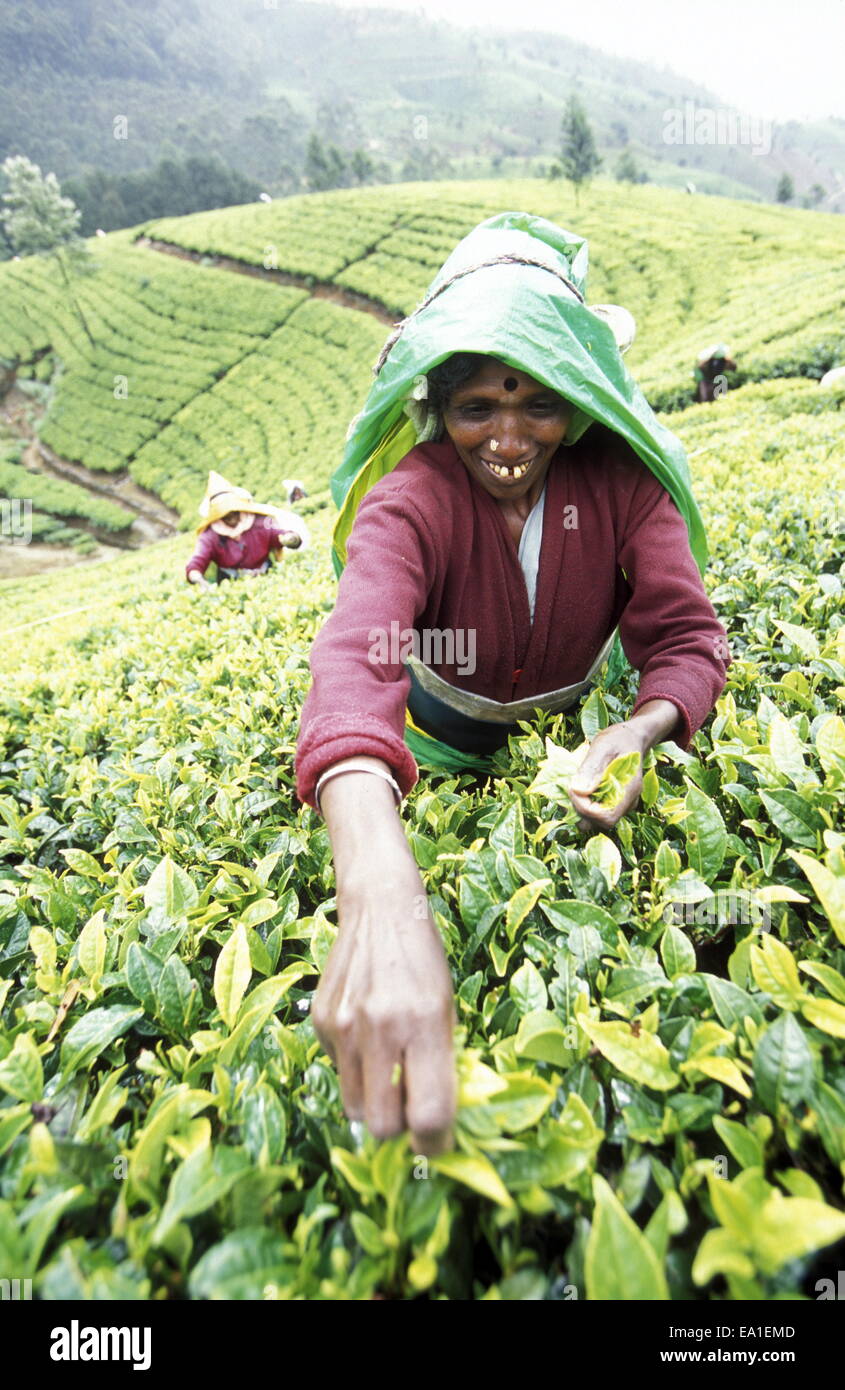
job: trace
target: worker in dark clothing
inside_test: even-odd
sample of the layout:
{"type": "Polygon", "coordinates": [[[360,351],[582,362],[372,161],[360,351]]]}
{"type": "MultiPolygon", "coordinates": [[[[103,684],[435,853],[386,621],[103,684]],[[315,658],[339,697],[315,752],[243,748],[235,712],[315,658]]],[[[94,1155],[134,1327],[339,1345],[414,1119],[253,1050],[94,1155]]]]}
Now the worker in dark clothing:
{"type": "Polygon", "coordinates": [[[725,343],[720,343],[704,350],[699,356],[694,372],[697,385],[697,401],[701,403],[711,402],[725,394],[727,390],[726,372],[736,370],[736,364],[731,355],[731,350],[725,343]]]}

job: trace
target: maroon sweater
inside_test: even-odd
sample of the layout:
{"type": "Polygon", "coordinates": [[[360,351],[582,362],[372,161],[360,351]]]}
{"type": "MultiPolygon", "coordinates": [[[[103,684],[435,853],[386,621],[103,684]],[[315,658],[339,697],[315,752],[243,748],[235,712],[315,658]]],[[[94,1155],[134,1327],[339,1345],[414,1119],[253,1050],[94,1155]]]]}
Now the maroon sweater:
{"type": "Polygon", "coordinates": [[[185,574],[197,569],[203,575],[212,561],[227,569],[258,569],[271,552],[280,546],[279,537],[287,533],[291,527],[278,524],[271,517],[256,515],[250,528],[236,538],[220,535],[209,526],[199,536],[193,554],[186,565],[185,574]]]}
{"type": "Polygon", "coordinates": [[[658,697],[674,702],[680,715],[672,737],[684,747],[706,718],[725,683],[727,639],[707,597],[689,545],[685,522],[665,489],[622,439],[596,424],[574,446],[560,448],[549,466],[533,626],[518,552],[498,503],[469,475],[450,439],[417,446],[366,495],[358,510],[334,609],[315,640],[310,654],[313,683],[303,708],[297,750],[297,793],[313,807],[315,782],[325,769],[344,757],[367,754],[387,761],[405,794],[417,780],[417,766],[402,737],[410,680],[404,664],[375,664],[368,659],[376,630],[439,628],[476,630],[476,665],[472,676],[446,665],[432,669],[452,684],[504,703],[580,682],[617,622],[625,654],[641,675],[635,709],[658,697]]]}

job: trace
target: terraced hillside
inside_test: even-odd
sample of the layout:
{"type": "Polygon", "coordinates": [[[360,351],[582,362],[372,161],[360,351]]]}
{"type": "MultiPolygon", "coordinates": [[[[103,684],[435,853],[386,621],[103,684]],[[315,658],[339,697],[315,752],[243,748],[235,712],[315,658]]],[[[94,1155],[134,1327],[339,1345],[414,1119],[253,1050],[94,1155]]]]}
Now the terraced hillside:
{"type": "Polygon", "coordinates": [[[692,399],[691,366],[703,344],[728,337],[738,355],[737,383],[779,376],[819,376],[845,354],[845,279],[842,272],[842,225],[836,217],[739,203],[598,182],[576,212],[566,188],[537,181],[394,186],[315,195],[161,221],[93,241],[97,271],[76,282],[77,311],[49,263],[33,260],[0,266],[0,357],[20,379],[28,374],[40,383],[39,438],[54,454],[104,474],[127,475],[189,522],[209,466],[237,473],[253,490],[278,499],[283,478],[294,473],[319,491],[340,454],[347,422],[359,405],[390,319],[410,311],[455,242],[478,220],[505,206],[527,208],[579,229],[592,240],[591,300],[625,302],[638,320],[639,335],[628,361],[656,407],[674,408],[692,399]],[[184,256],[163,254],[159,246],[182,250],[184,256]]]}
{"type": "Polygon", "coordinates": [[[597,188],[576,221],[554,190],[521,184],[512,200],[586,229],[594,242],[592,299],[618,298],[641,320],[635,367],[685,443],[713,554],[705,582],[729,632],[734,659],[724,696],[688,752],[661,744],[638,807],[611,835],[581,836],[535,780],[549,738],[571,749],[629,709],[634,686],[594,692],[580,710],[527,724],[484,784],[433,773],[417,785],[401,812],[447,950],[457,994],[461,1094],[455,1151],[423,1165],[403,1138],[379,1145],[343,1117],[336,1076],[314,1035],[308,1001],[337,929],[329,846],[322,820],[294,799],[292,760],[311,640],[334,600],[324,485],[386,326],[370,311],[316,296],[322,282],[374,297],[392,264],[396,289],[381,302],[407,309],[459,232],[493,208],[483,187],[465,185],[344,195],[142,229],[148,235],[257,264],[271,242],[286,273],[314,284],[262,283],[114,238],[102,250],[103,270],[79,287],[86,316],[112,347],[88,355],[68,315],[49,316],[53,292],[42,266],[10,266],[20,362],[47,351],[67,356],[39,429],[64,424],[67,456],[145,477],[189,518],[208,467],[243,451],[237,470],[266,495],[292,464],[313,484],[313,546],[257,581],[199,594],[181,576],[189,538],[174,536],[133,555],[0,585],[0,1273],[32,1278],[40,1298],[811,1300],[835,1286],[845,1238],[845,725],[837,712],[845,690],[843,503],[845,390],[822,389],[815,378],[835,350],[844,233],[833,218],[597,188]],[[692,350],[718,335],[731,337],[747,380],[711,406],[685,403],[692,350]],[[106,392],[119,345],[130,395],[88,416],[84,401],[106,392]],[[111,454],[101,429],[131,401],[111,454]],[[306,454],[285,455],[281,438],[296,428],[306,454]],[[97,284],[122,307],[98,313],[97,284]]]}

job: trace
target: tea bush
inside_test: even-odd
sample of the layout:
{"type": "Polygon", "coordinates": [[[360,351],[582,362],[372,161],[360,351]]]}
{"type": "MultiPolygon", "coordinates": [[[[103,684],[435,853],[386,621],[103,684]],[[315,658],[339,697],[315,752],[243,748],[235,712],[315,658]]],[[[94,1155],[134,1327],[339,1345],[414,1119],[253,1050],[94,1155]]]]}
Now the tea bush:
{"type": "MultiPolygon", "coordinates": [[[[401,812],[447,951],[457,994],[460,1103],[454,1151],[427,1161],[402,1137],[380,1145],[343,1116],[336,1074],[314,1036],[309,1001],[336,931],[333,871],[323,822],[293,797],[293,755],[311,642],[337,592],[327,556],[331,513],[313,495],[313,549],[289,556],[263,580],[201,594],[183,582],[186,536],[113,561],[0,585],[0,1270],[29,1278],[43,1299],[810,1299],[841,1264],[845,1225],[845,766],[842,514],[842,394],[786,376],[665,417],[686,443],[713,553],[705,582],[729,631],[734,661],[717,709],[685,753],[670,742],[656,748],[639,807],[609,836],[576,831],[558,780],[569,751],[630,709],[633,675],[612,691],[597,687],[579,710],[525,724],[487,780],[424,775],[401,812]]],[[[140,328],[151,310],[137,266],[172,294],[158,406],[138,417],[134,448],[147,481],[188,511],[208,465],[241,448],[239,475],[258,487],[258,460],[285,462],[324,487],[383,329],[349,310],[140,250],[121,232],[110,250],[124,275],[102,270],[104,324],[110,293],[140,328]],[[230,286],[261,298],[258,318],[232,326],[230,286]],[[220,330],[193,344],[188,327],[202,322],[206,298],[220,330]]],[[[822,340],[835,309],[842,234],[827,217],[726,203],[642,190],[592,190],[577,219],[559,187],[507,184],[514,206],[529,205],[593,234],[598,262],[592,297],[626,301],[641,318],[639,373],[670,396],[684,385],[693,346],[723,333],[722,300],[745,312],[746,347],[786,362],[813,340],[811,288],[822,340]],[[779,318],[777,290],[812,262],[806,304],[779,318]]],[[[332,275],[369,294],[368,269],[408,307],[463,226],[502,206],[502,186],[468,185],[434,185],[365,191],[197,216],[151,232],[254,260],[272,223],[301,274],[332,275]]],[[[49,343],[76,363],[80,429],[93,368],[37,267],[0,267],[20,290],[14,357],[31,359],[49,343]]],[[[155,375],[157,354],[142,332],[122,339],[155,375]]]]}
{"type": "Polygon", "coordinates": [[[19,464],[7,462],[0,455],[0,497],[29,500],[33,507],[47,511],[55,517],[77,517],[85,519],[107,531],[118,532],[125,530],[132,524],[133,514],[105,498],[99,497],[83,487],[53,476],[34,472],[19,464]]]}
{"type": "Polygon", "coordinates": [[[74,281],[78,305],[95,343],[93,348],[56,268],[35,258],[0,264],[0,358],[30,376],[23,384],[43,391],[47,409],[38,432],[57,453],[98,470],[128,470],[139,483],[160,492],[190,523],[209,468],[241,470],[246,483],[276,501],[291,470],[312,486],[324,482],[350,418],[358,409],[386,331],[381,319],[308,297],[317,280],[366,295],[398,317],[412,310],[445,257],[472,225],[504,207],[528,207],[584,234],[591,242],[590,302],[622,301],[638,319],[638,337],[627,359],[656,409],[680,410],[694,399],[693,365],[702,346],[727,337],[738,357],[732,385],[774,377],[820,376],[844,356],[841,228],[832,215],[697,197],[669,190],[596,181],[577,210],[567,186],[537,179],[341,190],[160,220],[91,241],[96,271],[74,281]],[[217,254],[298,277],[301,287],[262,283],[212,267],[217,254]],[[134,243],[144,234],[208,256],[208,265],[188,263],[134,243]]]}
{"type": "Polygon", "coordinates": [[[843,460],[834,396],[825,414],[807,382],[751,387],[678,421],[691,452],[715,553],[707,582],[730,631],[735,662],[714,716],[686,754],[670,743],[658,747],[639,808],[610,835],[580,837],[536,772],[558,744],[571,748],[628,708],[628,691],[594,692],[578,712],[526,724],[487,782],[429,774],[410,795],[402,814],[449,956],[458,997],[461,1098],[455,1151],[427,1162],[402,1138],[378,1145],[343,1117],[336,1078],[307,1017],[311,992],[336,930],[329,846],[320,818],[293,798],[292,758],[310,640],[333,603],[325,511],[315,518],[317,544],[255,585],[227,585],[204,599],[178,577],[179,540],[152,548],[147,574],[121,560],[86,581],[102,602],[63,643],[44,619],[71,599],[69,576],[45,577],[27,612],[43,621],[3,681],[0,721],[0,915],[2,1238],[7,1256],[43,1297],[660,1299],[812,1297],[845,1234],[845,939],[842,804],[845,797],[845,726],[833,710],[845,687],[841,551],[829,481],[843,460]],[[812,449],[801,429],[782,435],[787,400],[819,428],[812,449]],[[714,438],[713,458],[694,457],[698,440],[714,438]]]}

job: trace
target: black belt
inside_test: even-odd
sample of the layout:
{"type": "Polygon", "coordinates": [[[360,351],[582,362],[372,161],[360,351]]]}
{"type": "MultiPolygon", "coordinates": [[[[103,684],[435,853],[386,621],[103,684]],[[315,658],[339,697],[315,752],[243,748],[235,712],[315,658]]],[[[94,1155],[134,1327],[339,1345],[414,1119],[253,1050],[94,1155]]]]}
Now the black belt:
{"type": "Polygon", "coordinates": [[[411,668],[406,666],[411,684],[408,701],[408,708],[414,722],[420,729],[461,752],[485,756],[491,754],[507,744],[508,737],[521,732],[518,724],[499,724],[475,719],[450,707],[430,692],[422,689],[411,668]]]}

